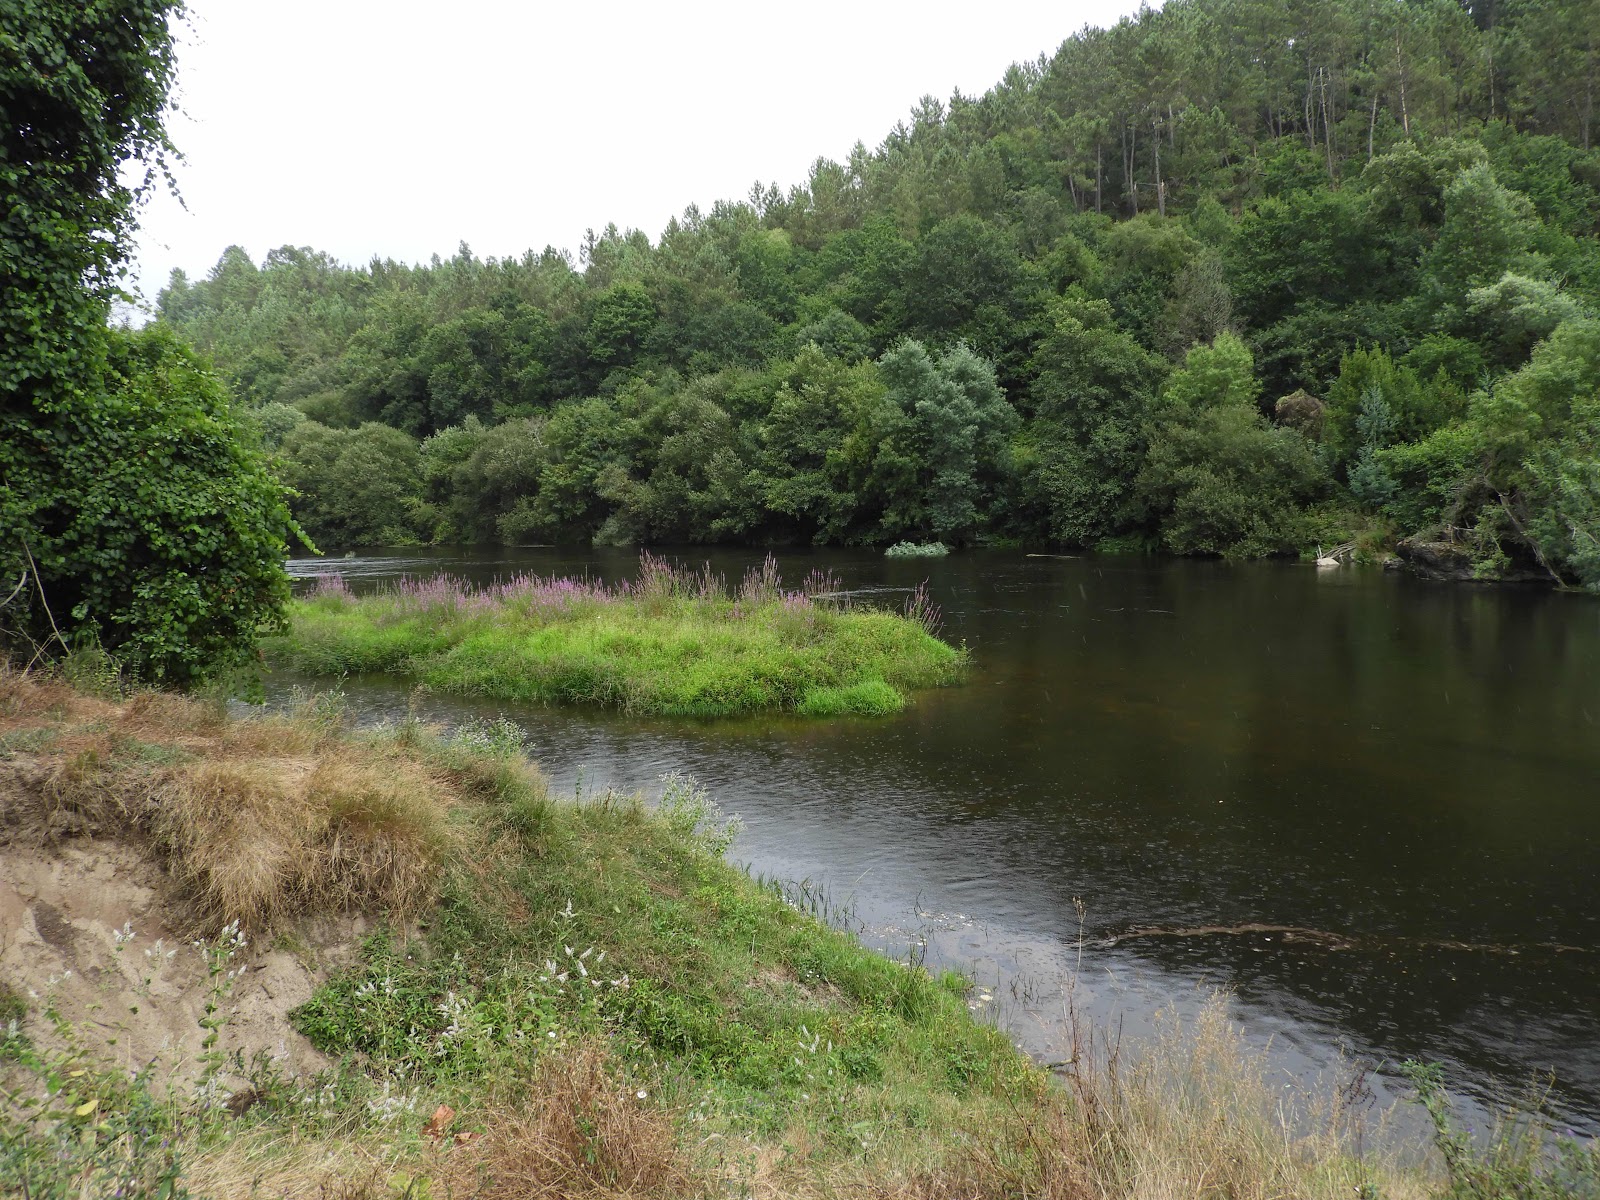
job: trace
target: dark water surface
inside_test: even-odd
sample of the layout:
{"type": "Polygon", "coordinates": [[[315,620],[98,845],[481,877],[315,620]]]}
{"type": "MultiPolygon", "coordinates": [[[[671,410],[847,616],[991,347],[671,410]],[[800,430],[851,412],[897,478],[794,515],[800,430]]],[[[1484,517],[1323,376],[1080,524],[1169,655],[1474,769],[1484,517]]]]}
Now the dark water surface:
{"type": "MultiPolygon", "coordinates": [[[[876,721],[779,718],[703,723],[426,698],[422,710],[441,719],[504,712],[523,725],[557,789],[653,789],[668,770],[689,771],[746,824],[733,854],[762,874],[822,884],[833,902],[852,904],[867,941],[898,951],[925,941],[929,959],[970,970],[1018,1041],[1046,1059],[1066,1056],[1068,996],[1083,1017],[1120,1022],[1134,1040],[1164,1012],[1190,1012],[1217,986],[1233,990],[1232,1011],[1289,1077],[1341,1072],[1340,1053],[1377,1065],[1413,1057],[1440,1061],[1471,1105],[1515,1095],[1535,1076],[1555,1075],[1550,1103],[1566,1126],[1594,1133],[1600,1113],[1600,600],[1424,583],[1371,571],[977,552],[900,563],[867,553],[801,551],[779,555],[789,579],[826,566],[853,588],[909,588],[925,578],[945,614],[945,636],[972,648],[974,667],[965,685],[920,695],[901,717],[876,721]],[[1249,923],[1304,931],[1216,932],[1249,923]]],[[[352,584],[443,570],[481,581],[523,570],[628,578],[637,570],[633,552],[520,550],[292,562],[292,573],[339,569],[352,584]]],[[[368,719],[404,714],[410,695],[404,682],[369,678],[344,685],[368,719]]],[[[739,575],[759,554],[697,549],[671,556],[739,575]]]]}

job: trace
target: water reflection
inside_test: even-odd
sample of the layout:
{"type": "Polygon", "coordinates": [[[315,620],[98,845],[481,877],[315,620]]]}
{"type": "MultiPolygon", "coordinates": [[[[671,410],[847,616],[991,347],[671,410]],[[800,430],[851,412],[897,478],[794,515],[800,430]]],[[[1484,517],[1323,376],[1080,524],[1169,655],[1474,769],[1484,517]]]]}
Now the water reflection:
{"type": "MultiPolygon", "coordinates": [[[[1532,1074],[1556,1073],[1554,1100],[1570,1122],[1592,1129],[1600,1112],[1600,809],[1594,802],[1600,710],[1600,603],[1576,597],[1440,586],[1365,571],[977,553],[907,563],[851,551],[784,554],[790,578],[827,566],[851,589],[907,589],[927,577],[951,638],[968,642],[976,665],[966,685],[923,695],[903,716],[888,721],[765,719],[710,724],[424,699],[424,710],[443,719],[504,710],[526,726],[558,788],[649,788],[668,769],[690,770],[747,823],[735,853],[761,873],[818,881],[854,905],[870,939],[893,948],[924,937],[934,958],[978,971],[1021,1041],[1047,1058],[1060,1043],[1067,996],[1091,1019],[1117,1013],[1135,1033],[1158,1008],[1194,1004],[1197,987],[1231,986],[1249,1033],[1300,1074],[1330,1067],[1341,1048],[1374,1061],[1436,1059],[1477,1096],[1516,1094],[1532,1074]],[[1336,940],[1178,931],[1251,924],[1328,931],[1336,940]],[[1136,926],[1175,932],[1107,943],[1136,926]]],[[[482,581],[524,570],[630,577],[633,553],[539,551],[409,553],[290,565],[297,575],[338,568],[355,584],[446,569],[482,581]]],[[[372,718],[402,714],[414,698],[397,681],[359,680],[346,688],[372,718]]],[[[696,550],[683,555],[737,577],[756,555],[696,550]]]]}

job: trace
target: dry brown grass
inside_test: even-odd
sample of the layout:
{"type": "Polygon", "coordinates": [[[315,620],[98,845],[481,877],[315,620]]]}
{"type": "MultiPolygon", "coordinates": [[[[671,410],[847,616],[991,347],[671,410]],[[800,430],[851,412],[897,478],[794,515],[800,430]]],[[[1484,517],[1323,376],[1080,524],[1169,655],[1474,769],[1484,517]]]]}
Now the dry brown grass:
{"type": "Polygon", "coordinates": [[[10,721],[30,713],[63,707],[79,699],[84,699],[69,685],[52,677],[42,676],[0,666],[0,722],[10,721]]]}
{"type": "MultiPolygon", "coordinates": [[[[1068,1088],[990,1115],[992,1119],[935,1134],[923,1145],[881,1145],[867,1163],[816,1162],[814,1169],[792,1170],[793,1150],[804,1149],[804,1137],[786,1136],[784,1148],[792,1166],[755,1180],[754,1195],[775,1197],[871,1197],[875,1200],[1000,1200],[1016,1196],[1043,1200],[1346,1200],[1373,1190],[1390,1200],[1414,1200],[1439,1194],[1426,1174],[1399,1168],[1389,1155],[1355,1158],[1350,1113],[1273,1082],[1263,1055],[1250,1049],[1227,1016],[1225,1000],[1217,996],[1190,1021],[1172,1020],[1164,1032],[1134,1053],[1097,1037],[1094,1047],[1080,1047],[1068,1088]]],[[[1381,1128],[1367,1130],[1367,1144],[1391,1145],[1381,1128]]]]}
{"type": "MultiPolygon", "coordinates": [[[[1073,1117],[1066,1134],[1077,1153],[1088,1194],[1108,1200],[1195,1200],[1220,1196],[1233,1200],[1279,1200],[1285,1198],[1345,1200],[1380,1180],[1382,1193],[1393,1200],[1429,1193],[1422,1179],[1406,1177],[1388,1160],[1359,1160],[1352,1153],[1351,1127],[1363,1114],[1343,1111],[1329,1097],[1316,1098],[1271,1077],[1265,1055],[1248,1047],[1227,1013],[1225,997],[1215,995],[1191,1021],[1175,1019],[1133,1057],[1105,1045],[1081,1048],[1072,1080],[1073,1117]]],[[[1381,1131],[1368,1130],[1372,1143],[1383,1144],[1381,1131]]]]}
{"type": "MultiPolygon", "coordinates": [[[[1014,1200],[1020,1196],[1033,1200],[1096,1200],[1070,1157],[1052,1149],[1038,1159],[1024,1163],[992,1146],[952,1157],[950,1161],[933,1170],[885,1175],[868,1172],[859,1180],[834,1179],[823,1189],[807,1188],[802,1194],[852,1196],[873,1200],[1014,1200]]],[[[772,1195],[798,1195],[786,1188],[772,1195]]]]}
{"type": "Polygon", "coordinates": [[[159,856],[199,929],[215,929],[232,920],[256,931],[302,914],[352,910],[383,911],[404,919],[431,901],[435,879],[457,836],[447,814],[476,783],[431,763],[415,748],[337,737],[337,730],[308,716],[230,720],[218,704],[150,691],[120,702],[87,695],[49,678],[0,670],[0,842],[45,846],[71,837],[108,837],[140,841],[159,856]]]}
{"type": "Polygon", "coordinates": [[[431,898],[431,879],[455,840],[447,820],[448,807],[456,798],[446,779],[399,753],[369,758],[326,757],[318,761],[307,782],[306,801],[326,813],[327,825],[320,838],[325,860],[323,887],[327,901],[344,908],[375,895],[390,912],[410,913],[420,897],[431,898]]]}
{"type": "Polygon", "coordinates": [[[223,736],[229,723],[224,705],[217,701],[207,701],[168,692],[146,691],[133,694],[119,709],[119,716],[131,730],[142,730],[154,733],[183,731],[190,735],[223,736]]]}
{"type": "Polygon", "coordinates": [[[481,1138],[453,1151],[443,1165],[443,1184],[434,1193],[483,1200],[534,1200],[545,1197],[598,1200],[686,1198],[708,1194],[710,1180],[695,1169],[681,1148],[669,1114],[643,1101],[619,1079],[602,1047],[586,1043],[565,1056],[544,1060],[523,1102],[493,1113],[481,1138]]]}
{"type": "Polygon", "coordinates": [[[196,901],[202,920],[212,923],[237,919],[244,925],[257,928],[272,923],[297,905],[306,890],[307,849],[315,844],[319,815],[296,794],[292,778],[274,764],[249,760],[202,761],[165,774],[154,781],[149,826],[166,853],[172,875],[196,901]]]}
{"type": "MultiPolygon", "coordinates": [[[[404,1190],[395,1183],[419,1173],[426,1179],[430,1163],[411,1152],[400,1152],[379,1141],[273,1136],[261,1130],[217,1141],[186,1156],[183,1182],[190,1195],[220,1200],[400,1200],[404,1190]]],[[[449,1200],[436,1194],[435,1200],[449,1200]]]]}
{"type": "Polygon", "coordinates": [[[257,1200],[265,1196],[313,1200],[389,1200],[413,1195],[445,1200],[689,1200],[715,1192],[709,1176],[697,1169],[679,1143],[670,1114],[640,1099],[622,1079],[603,1046],[584,1042],[565,1054],[547,1056],[515,1101],[494,1102],[485,1110],[463,1114],[462,1124],[474,1131],[464,1143],[447,1133],[432,1138],[420,1113],[408,1122],[404,1137],[330,1140],[258,1129],[208,1145],[186,1158],[185,1183],[192,1193],[220,1200],[257,1200]]]}

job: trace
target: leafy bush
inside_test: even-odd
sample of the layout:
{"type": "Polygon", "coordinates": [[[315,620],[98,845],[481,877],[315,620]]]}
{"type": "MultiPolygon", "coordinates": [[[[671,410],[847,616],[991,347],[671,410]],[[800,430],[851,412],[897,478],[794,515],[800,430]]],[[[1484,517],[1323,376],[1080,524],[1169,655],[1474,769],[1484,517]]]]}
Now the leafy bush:
{"type": "Polygon", "coordinates": [[[1433,1126],[1433,1140],[1444,1161],[1447,1174],[1447,1200],[1584,1200],[1600,1196],[1600,1144],[1579,1142],[1569,1137],[1550,1142],[1542,1122],[1527,1120],[1525,1114],[1511,1114],[1481,1143],[1457,1126],[1439,1065],[1409,1060],[1401,1064],[1401,1072],[1417,1090],[1417,1098],[1433,1126]]]}
{"type": "Polygon", "coordinates": [[[27,641],[65,651],[69,640],[92,637],[137,678],[185,686],[253,663],[257,634],[281,629],[289,590],[282,563],[295,530],[281,487],[239,427],[221,384],[170,331],[154,327],[138,332],[108,331],[105,364],[91,393],[35,413],[5,455],[7,481],[22,518],[0,552],[13,580],[27,567],[33,575],[22,596],[18,645],[27,641]]]}
{"type": "Polygon", "coordinates": [[[886,549],[885,556],[891,558],[940,557],[948,555],[950,549],[942,542],[917,543],[909,541],[900,541],[886,549]]]}
{"type": "Polygon", "coordinates": [[[1152,439],[1145,465],[1138,477],[1138,493],[1159,517],[1163,544],[1174,553],[1254,556],[1295,551],[1303,539],[1301,518],[1304,507],[1322,494],[1327,482],[1304,439],[1294,431],[1268,425],[1251,406],[1204,410],[1190,418],[1167,423],[1152,439]]]}
{"type": "Polygon", "coordinates": [[[221,385],[168,331],[133,333],[105,328],[138,197],[163,170],[170,147],[162,124],[173,71],[172,17],[182,16],[177,0],[109,0],[91,5],[35,2],[0,7],[0,185],[8,217],[0,226],[0,395],[0,577],[5,578],[5,647],[36,657],[94,638],[135,676],[186,684],[247,664],[258,629],[279,625],[288,589],[281,562],[292,527],[280,488],[242,439],[221,385]],[[124,183],[133,160],[147,168],[138,188],[124,183]]]}

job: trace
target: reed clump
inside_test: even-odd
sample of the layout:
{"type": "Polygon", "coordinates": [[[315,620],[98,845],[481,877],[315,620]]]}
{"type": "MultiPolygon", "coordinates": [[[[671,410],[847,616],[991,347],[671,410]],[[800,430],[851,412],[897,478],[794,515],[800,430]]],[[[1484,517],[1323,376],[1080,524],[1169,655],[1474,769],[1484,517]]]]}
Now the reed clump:
{"type": "Polygon", "coordinates": [[[956,681],[967,656],[937,637],[939,613],[920,589],[902,613],[856,607],[830,576],[815,572],[798,588],[786,588],[771,557],[734,588],[708,570],[688,572],[646,552],[637,580],[610,585],[590,580],[520,576],[476,590],[445,576],[406,581],[369,595],[355,596],[337,575],[326,576],[311,595],[293,603],[291,631],[270,647],[275,661],[315,675],[386,671],[406,675],[433,689],[524,703],[597,705],[640,714],[711,717],[784,710],[810,716],[887,715],[901,710],[911,692],[956,681]]]}

